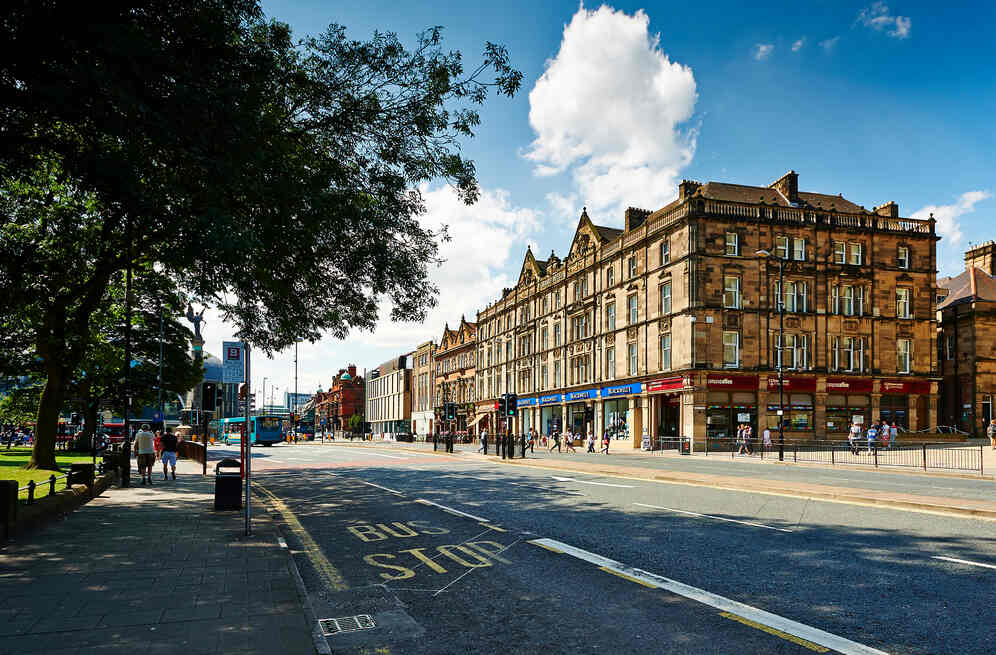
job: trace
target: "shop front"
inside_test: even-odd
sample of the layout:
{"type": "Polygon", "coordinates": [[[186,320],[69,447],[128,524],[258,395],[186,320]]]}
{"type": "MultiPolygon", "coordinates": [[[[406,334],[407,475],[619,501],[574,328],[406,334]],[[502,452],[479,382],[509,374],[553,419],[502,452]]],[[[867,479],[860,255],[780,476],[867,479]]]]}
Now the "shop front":
{"type": "Polygon", "coordinates": [[[679,436],[680,414],[680,405],[681,393],[685,385],[684,377],[678,376],[650,381],[645,384],[648,394],[655,395],[655,412],[656,434],[658,439],[673,439],[679,436]]]}
{"type": "Polygon", "coordinates": [[[783,409],[785,418],[784,427],[786,431],[811,433],[815,431],[815,405],[814,396],[816,389],[816,377],[792,377],[784,378],[781,393],[781,401],[779,397],[779,381],[777,377],[767,377],[767,417],[766,426],[773,430],[778,430],[778,410],[783,409]]]}
{"type": "Polygon", "coordinates": [[[904,380],[883,380],[880,384],[881,391],[879,417],[891,424],[895,424],[904,429],[909,429],[911,421],[910,414],[912,410],[919,413],[917,424],[920,428],[926,425],[926,398],[930,392],[930,381],[904,380]],[[911,395],[919,396],[916,406],[911,406],[911,395]]]}
{"type": "Polygon", "coordinates": [[[537,404],[537,397],[519,398],[517,402],[517,406],[519,418],[520,433],[524,434],[529,432],[529,430],[535,427],[538,431],[539,429],[536,425],[536,421],[534,415],[537,404]]]}
{"type": "Polygon", "coordinates": [[[602,411],[602,433],[610,438],[619,440],[632,438],[633,428],[635,417],[631,415],[630,406],[630,396],[641,393],[643,389],[642,383],[633,383],[629,384],[603,387],[598,394],[603,398],[602,411]]]}
{"type": "Polygon", "coordinates": [[[872,379],[842,378],[831,378],[826,381],[827,398],[826,402],[825,421],[826,433],[829,438],[847,434],[852,423],[859,424],[863,429],[871,422],[871,401],[872,379]]]}
{"type": "Polygon", "coordinates": [[[709,374],[706,380],[707,393],[706,402],[706,439],[720,440],[736,438],[737,425],[750,424],[756,436],[757,432],[757,398],[758,376],[742,375],[709,374]]]}
{"type": "Polygon", "coordinates": [[[594,428],[589,423],[594,412],[592,403],[598,398],[598,389],[587,390],[569,392],[564,396],[567,403],[567,427],[574,434],[586,435],[589,428],[594,428]]]}
{"type": "Polygon", "coordinates": [[[563,399],[562,394],[552,394],[550,395],[540,396],[537,400],[540,410],[540,424],[537,429],[545,436],[551,436],[554,432],[558,432],[562,429],[561,416],[561,408],[560,404],[563,399]]]}

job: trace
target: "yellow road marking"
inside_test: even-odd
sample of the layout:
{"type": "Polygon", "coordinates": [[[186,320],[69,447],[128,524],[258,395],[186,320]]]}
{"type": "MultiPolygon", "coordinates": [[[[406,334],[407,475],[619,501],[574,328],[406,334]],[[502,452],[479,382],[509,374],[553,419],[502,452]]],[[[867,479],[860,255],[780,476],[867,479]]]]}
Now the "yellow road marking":
{"type": "Polygon", "coordinates": [[[618,571],[616,571],[607,567],[599,567],[600,570],[607,572],[616,576],[652,589],[657,589],[656,586],[639,579],[618,571]]]}
{"type": "Polygon", "coordinates": [[[486,523],[481,522],[480,525],[484,527],[488,528],[492,530],[504,533],[508,531],[500,527],[486,523]]]}
{"type": "Polygon", "coordinates": [[[280,499],[257,481],[255,488],[267,496],[281,515],[291,530],[299,539],[307,556],[327,587],[335,591],[341,591],[349,589],[341,574],[328,560],[323,554],[315,541],[303,526],[290,508],[280,499]]]}
{"type": "Polygon", "coordinates": [[[829,649],[804,639],[762,624],[729,612],[722,612],[721,616],[741,623],[748,626],[797,644],[816,652],[821,653],[828,653],[829,649]]]}
{"type": "Polygon", "coordinates": [[[530,543],[550,551],[559,554],[563,554],[563,551],[542,543],[532,540],[527,542],[530,543]]]}

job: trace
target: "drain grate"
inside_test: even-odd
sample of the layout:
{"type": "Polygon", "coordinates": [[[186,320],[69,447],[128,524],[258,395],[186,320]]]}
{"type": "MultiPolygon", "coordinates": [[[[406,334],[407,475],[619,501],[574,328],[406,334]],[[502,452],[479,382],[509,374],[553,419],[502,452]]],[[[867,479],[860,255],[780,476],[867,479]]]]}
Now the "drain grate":
{"type": "Polygon", "coordinates": [[[324,636],[332,636],[338,634],[370,629],[375,628],[376,624],[370,615],[356,615],[347,617],[320,619],[319,624],[322,630],[324,636]]]}

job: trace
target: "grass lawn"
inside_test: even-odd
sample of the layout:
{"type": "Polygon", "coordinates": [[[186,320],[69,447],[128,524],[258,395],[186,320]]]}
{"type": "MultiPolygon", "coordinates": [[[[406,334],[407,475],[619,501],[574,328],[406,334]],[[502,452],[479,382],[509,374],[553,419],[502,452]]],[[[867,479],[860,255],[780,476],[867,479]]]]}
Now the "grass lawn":
{"type": "MultiPolygon", "coordinates": [[[[31,447],[14,447],[8,450],[4,447],[0,447],[0,480],[18,480],[18,487],[25,487],[30,480],[34,480],[38,486],[35,492],[35,499],[42,498],[48,494],[50,487],[47,483],[51,475],[55,474],[57,478],[68,472],[69,464],[75,462],[92,463],[92,458],[89,454],[77,453],[64,453],[57,450],[56,461],[64,471],[28,470],[22,468],[30,461],[31,447]]],[[[65,490],[65,480],[61,479],[56,481],[56,491],[65,490]]],[[[27,499],[27,489],[19,493],[21,499],[27,499]]]]}

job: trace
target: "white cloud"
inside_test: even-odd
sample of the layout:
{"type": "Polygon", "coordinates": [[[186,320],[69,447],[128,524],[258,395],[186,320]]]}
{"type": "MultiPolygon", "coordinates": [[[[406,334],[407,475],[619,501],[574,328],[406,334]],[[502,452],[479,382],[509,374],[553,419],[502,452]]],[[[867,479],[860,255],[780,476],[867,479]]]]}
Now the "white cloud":
{"type": "Polygon", "coordinates": [[[976,204],[991,197],[990,191],[977,190],[962,193],[953,204],[945,205],[927,205],[913,213],[910,217],[918,219],[928,219],[932,213],[937,222],[935,230],[943,238],[938,249],[939,269],[944,270],[946,264],[956,264],[961,259],[960,246],[963,236],[962,228],[959,218],[974,211],[976,204]]]}
{"type": "MultiPolygon", "coordinates": [[[[580,204],[586,204],[595,220],[621,222],[623,208],[630,205],[657,208],[673,199],[679,173],[691,160],[695,151],[695,128],[682,130],[678,126],[692,117],[697,98],[696,85],[691,68],[672,61],[660,46],[660,36],[648,33],[649,17],[641,10],[632,15],[604,6],[590,12],[582,6],[565,27],[560,48],[530,93],[530,123],[537,136],[524,156],[535,163],[537,175],[570,171],[580,204]]],[[[553,206],[562,207],[561,196],[553,206]]]]}
{"type": "Polygon", "coordinates": [[[911,19],[907,17],[890,15],[888,6],[883,2],[876,2],[861,10],[856,20],[863,25],[880,32],[884,32],[893,38],[904,39],[910,37],[911,25],[911,19]]]}
{"type": "Polygon", "coordinates": [[[839,35],[819,42],[819,46],[820,46],[828,53],[834,49],[840,38],[839,35]]]}
{"type": "Polygon", "coordinates": [[[807,38],[803,37],[794,42],[791,47],[792,51],[795,52],[800,51],[805,44],[807,38]]]}
{"type": "Polygon", "coordinates": [[[576,194],[572,193],[568,194],[564,194],[556,192],[551,192],[546,194],[545,198],[555,217],[565,220],[569,224],[573,225],[578,219],[580,212],[576,194]]]}
{"type": "Polygon", "coordinates": [[[774,44],[762,44],[760,43],[755,45],[753,53],[753,58],[759,61],[763,60],[770,56],[774,48],[774,44]]]}

